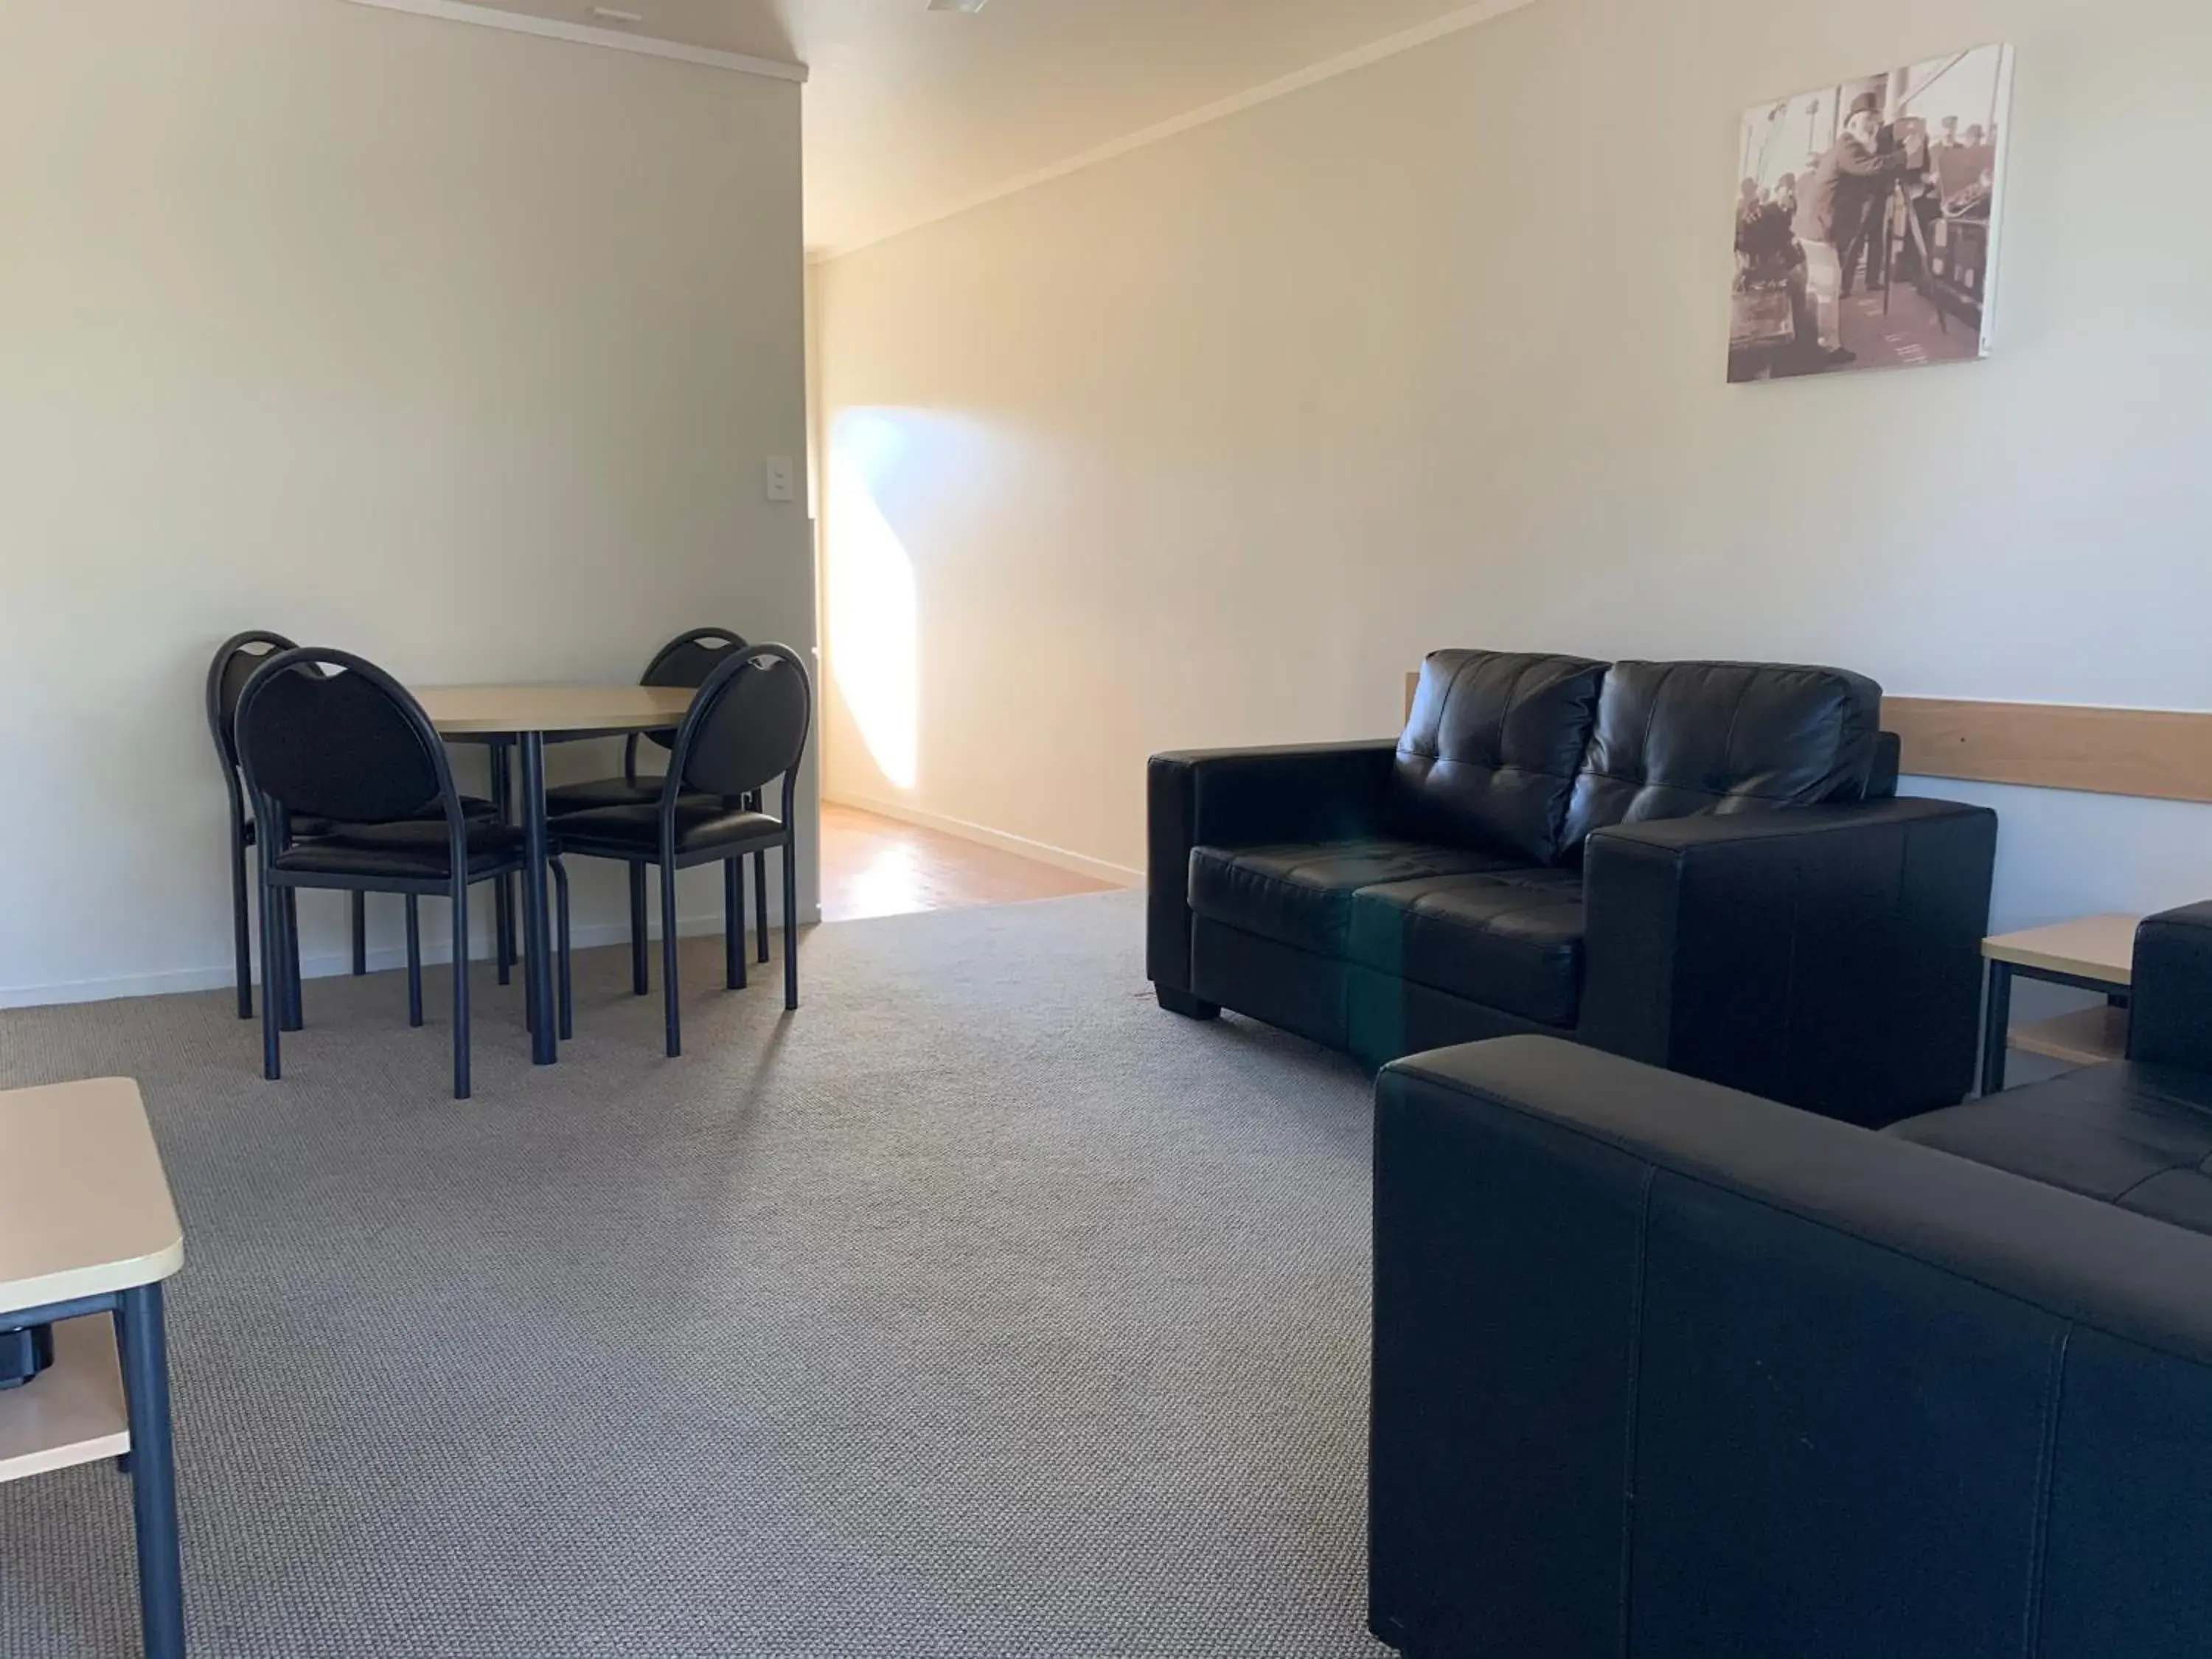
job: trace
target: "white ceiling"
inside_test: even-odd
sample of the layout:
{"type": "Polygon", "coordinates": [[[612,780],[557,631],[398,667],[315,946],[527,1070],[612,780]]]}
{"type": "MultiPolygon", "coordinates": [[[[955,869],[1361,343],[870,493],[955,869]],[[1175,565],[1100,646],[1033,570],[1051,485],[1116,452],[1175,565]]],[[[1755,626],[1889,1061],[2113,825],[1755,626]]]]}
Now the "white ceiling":
{"type": "MultiPolygon", "coordinates": [[[[994,0],[976,15],[927,10],[926,0],[596,0],[645,18],[628,31],[698,46],[808,64],[812,74],[805,94],[809,246],[831,253],[871,241],[1121,138],[1469,7],[1469,0],[994,0]]],[[[479,0],[501,9],[608,28],[586,0],[479,0]]]]}

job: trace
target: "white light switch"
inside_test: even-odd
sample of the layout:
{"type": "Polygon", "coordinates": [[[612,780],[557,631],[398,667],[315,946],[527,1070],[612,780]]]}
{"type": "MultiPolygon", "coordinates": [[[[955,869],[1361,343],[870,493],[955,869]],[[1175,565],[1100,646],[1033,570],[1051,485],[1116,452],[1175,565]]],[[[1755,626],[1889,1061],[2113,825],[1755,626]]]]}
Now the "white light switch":
{"type": "Polygon", "coordinates": [[[784,457],[771,457],[767,459],[765,470],[767,498],[771,501],[787,502],[794,501],[794,469],[792,459],[784,457]]]}

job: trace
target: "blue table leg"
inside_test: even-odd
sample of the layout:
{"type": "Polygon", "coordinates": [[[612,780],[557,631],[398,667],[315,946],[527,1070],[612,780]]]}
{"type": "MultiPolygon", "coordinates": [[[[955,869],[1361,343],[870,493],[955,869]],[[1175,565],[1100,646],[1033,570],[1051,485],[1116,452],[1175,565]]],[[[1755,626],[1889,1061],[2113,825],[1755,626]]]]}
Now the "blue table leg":
{"type": "Polygon", "coordinates": [[[1979,1091],[1985,1097],[2000,1092],[2005,1088],[2013,969],[2011,964],[1992,960],[1988,966],[1979,1091]]]}
{"type": "Polygon", "coordinates": [[[523,901],[526,992],[531,1014],[533,1063],[548,1066],[558,1059],[548,921],[548,830],[544,775],[544,737],[539,732],[519,733],[526,848],[523,901]]]}
{"type": "Polygon", "coordinates": [[[122,1291],[117,1313],[131,1437],[130,1472],[132,1483],[144,1647],[147,1659],[183,1659],[185,1650],[181,1565],[176,1503],[162,1289],[158,1283],[122,1291]]]}
{"type": "MultiPolygon", "coordinates": [[[[512,906],[514,884],[504,876],[495,882],[495,945],[497,980],[501,986],[509,984],[515,955],[515,934],[512,906]]],[[[489,751],[490,791],[498,823],[504,825],[512,823],[511,764],[506,740],[493,742],[489,751]]]]}

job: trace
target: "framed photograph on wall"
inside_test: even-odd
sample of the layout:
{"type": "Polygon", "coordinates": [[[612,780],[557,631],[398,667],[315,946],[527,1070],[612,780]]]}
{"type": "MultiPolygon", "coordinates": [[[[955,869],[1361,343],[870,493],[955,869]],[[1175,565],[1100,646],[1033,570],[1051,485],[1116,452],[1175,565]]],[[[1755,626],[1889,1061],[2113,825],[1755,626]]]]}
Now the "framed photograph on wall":
{"type": "Polygon", "coordinates": [[[1728,379],[1737,382],[1965,361],[1987,356],[1999,263],[1998,231],[2005,179],[2014,62],[2011,46],[1996,44],[1866,75],[1752,107],[1741,118],[1728,379]]]}

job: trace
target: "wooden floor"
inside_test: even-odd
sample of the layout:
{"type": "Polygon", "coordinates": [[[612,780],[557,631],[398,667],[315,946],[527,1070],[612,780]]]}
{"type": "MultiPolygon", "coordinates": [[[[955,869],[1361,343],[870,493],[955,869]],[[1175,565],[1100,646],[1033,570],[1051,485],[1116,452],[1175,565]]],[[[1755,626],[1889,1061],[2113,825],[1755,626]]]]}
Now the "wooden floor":
{"type": "Polygon", "coordinates": [[[973,841],[825,801],[822,807],[821,856],[823,920],[836,921],[1024,902],[1111,890],[1110,884],[973,841]]]}

